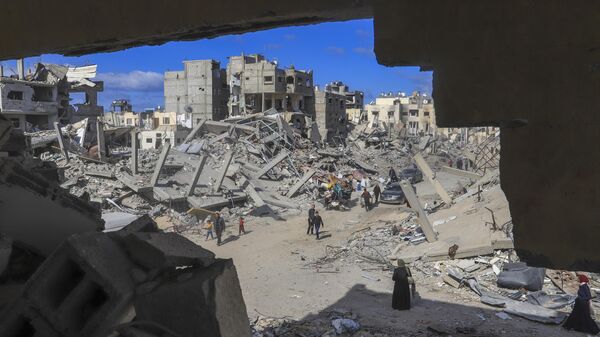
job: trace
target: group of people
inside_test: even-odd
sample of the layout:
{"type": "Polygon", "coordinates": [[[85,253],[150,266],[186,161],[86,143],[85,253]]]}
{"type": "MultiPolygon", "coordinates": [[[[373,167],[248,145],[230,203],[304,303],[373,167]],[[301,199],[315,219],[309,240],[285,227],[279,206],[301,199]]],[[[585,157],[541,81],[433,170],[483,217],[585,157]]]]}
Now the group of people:
{"type": "MultiPolygon", "coordinates": [[[[216,212],[214,221],[210,220],[210,219],[205,222],[204,228],[206,231],[206,237],[205,241],[207,241],[209,237],[214,240],[213,231],[215,231],[217,239],[217,244],[219,247],[222,243],[222,234],[225,228],[225,219],[221,216],[220,212],[216,212]]],[[[245,227],[245,220],[243,217],[239,217],[238,228],[238,235],[246,234],[245,227]]]]}
{"type": "Polygon", "coordinates": [[[324,224],[322,219],[320,215],[319,214],[318,210],[315,209],[315,204],[313,203],[309,209],[308,214],[308,224],[307,235],[311,235],[316,234],[316,240],[320,239],[320,230],[322,226],[324,229],[324,224]]]}

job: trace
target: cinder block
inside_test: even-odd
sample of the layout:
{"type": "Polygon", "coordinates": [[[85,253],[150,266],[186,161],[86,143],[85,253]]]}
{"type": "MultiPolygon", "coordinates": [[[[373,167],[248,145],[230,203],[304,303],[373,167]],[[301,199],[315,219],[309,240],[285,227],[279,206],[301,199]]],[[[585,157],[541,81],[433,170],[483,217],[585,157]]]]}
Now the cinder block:
{"type": "Polygon", "coordinates": [[[0,325],[0,336],[5,337],[62,337],[51,325],[32,308],[28,306],[25,301],[18,301],[10,310],[3,313],[2,318],[2,322],[0,325]]]}
{"type": "Polygon", "coordinates": [[[102,331],[120,322],[130,313],[132,296],[135,286],[129,272],[134,266],[120,246],[105,233],[90,233],[71,237],[62,244],[46,261],[27,282],[22,298],[32,310],[36,312],[64,336],[102,336],[102,331]]]}

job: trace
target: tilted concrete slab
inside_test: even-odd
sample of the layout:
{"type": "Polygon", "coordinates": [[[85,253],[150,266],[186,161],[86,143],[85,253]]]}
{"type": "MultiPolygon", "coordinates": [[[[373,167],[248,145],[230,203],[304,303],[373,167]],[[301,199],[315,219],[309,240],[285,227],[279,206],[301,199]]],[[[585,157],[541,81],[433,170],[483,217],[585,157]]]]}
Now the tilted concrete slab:
{"type": "Polygon", "coordinates": [[[155,186],[157,184],[160,174],[160,173],[168,155],[171,145],[170,143],[165,143],[163,146],[161,153],[156,163],[156,164],[150,183],[151,186],[155,186]]]}
{"type": "Polygon", "coordinates": [[[404,180],[405,181],[400,182],[401,188],[410,204],[410,207],[416,211],[418,215],[419,223],[423,232],[426,237],[428,242],[435,242],[437,239],[437,235],[427,216],[427,215],[422,207],[420,202],[411,185],[408,181],[404,180]]]}
{"type": "Polygon", "coordinates": [[[428,178],[429,182],[433,185],[437,193],[445,203],[449,205],[452,203],[452,199],[443,187],[435,177],[435,173],[431,169],[424,159],[421,155],[417,153],[413,158],[418,167],[420,168],[424,175],[428,178]]]}
{"type": "Polygon", "coordinates": [[[471,179],[474,181],[477,181],[482,178],[482,175],[480,175],[474,172],[462,170],[459,169],[446,166],[442,166],[442,171],[453,174],[459,176],[471,179]]]}
{"type": "Polygon", "coordinates": [[[233,147],[228,151],[227,151],[223,158],[223,163],[221,167],[219,168],[218,173],[214,186],[214,191],[217,192],[221,189],[222,184],[226,174],[227,174],[227,170],[233,158],[235,147],[233,147]]]}
{"type": "Polygon", "coordinates": [[[304,185],[304,184],[316,174],[316,170],[315,169],[311,169],[305,173],[290,189],[287,194],[288,197],[293,197],[304,185]]]}
{"type": "Polygon", "coordinates": [[[183,143],[184,144],[189,143],[196,135],[204,125],[206,121],[206,119],[201,119],[192,130],[185,139],[183,143]]]}
{"type": "Polygon", "coordinates": [[[190,184],[189,188],[187,192],[187,196],[191,196],[194,194],[194,190],[198,181],[199,178],[206,163],[208,158],[208,156],[201,156],[199,159],[195,169],[193,178],[190,184]]]}
{"type": "Polygon", "coordinates": [[[278,164],[284,160],[288,158],[289,154],[286,150],[282,150],[275,158],[273,158],[266,164],[261,169],[256,175],[257,178],[260,178],[266,174],[278,164]]]}

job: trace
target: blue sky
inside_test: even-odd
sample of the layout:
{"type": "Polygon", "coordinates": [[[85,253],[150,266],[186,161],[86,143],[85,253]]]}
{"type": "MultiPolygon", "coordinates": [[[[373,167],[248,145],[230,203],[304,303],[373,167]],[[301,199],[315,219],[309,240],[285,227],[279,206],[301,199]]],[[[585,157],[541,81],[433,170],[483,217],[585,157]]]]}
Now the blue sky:
{"type": "MultiPolygon", "coordinates": [[[[374,44],[373,21],[369,19],[274,29],[263,31],[188,42],[173,42],[158,46],[139,47],[117,52],[95,54],[78,57],[65,57],[58,55],[45,55],[26,59],[26,65],[42,62],[76,65],[98,64],[99,78],[105,81],[105,91],[100,94],[100,102],[108,110],[111,100],[118,98],[127,98],[131,100],[136,111],[164,104],[163,89],[163,72],[173,70],[181,70],[183,66],[182,61],[196,59],[213,59],[221,61],[221,67],[226,67],[228,56],[241,54],[262,53],[269,59],[276,59],[282,67],[292,65],[299,69],[313,69],[315,83],[321,86],[336,79],[346,83],[353,89],[365,91],[367,103],[381,92],[398,91],[410,92],[416,90],[431,92],[431,72],[420,72],[418,67],[385,67],[377,64],[373,50],[374,44]]],[[[5,74],[16,68],[14,61],[3,62],[5,69],[5,74]]]]}

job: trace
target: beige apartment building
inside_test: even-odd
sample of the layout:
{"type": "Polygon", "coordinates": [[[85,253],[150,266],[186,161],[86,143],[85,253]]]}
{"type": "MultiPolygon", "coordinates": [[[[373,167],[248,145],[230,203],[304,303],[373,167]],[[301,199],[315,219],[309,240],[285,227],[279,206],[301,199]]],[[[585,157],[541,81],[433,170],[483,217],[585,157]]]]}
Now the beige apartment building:
{"type": "Polygon", "coordinates": [[[405,127],[408,135],[431,134],[436,134],[436,130],[435,111],[433,98],[425,93],[417,92],[413,92],[410,96],[403,93],[393,94],[394,93],[382,94],[373,102],[365,106],[369,125],[374,126],[384,123],[392,127],[405,127]]]}

